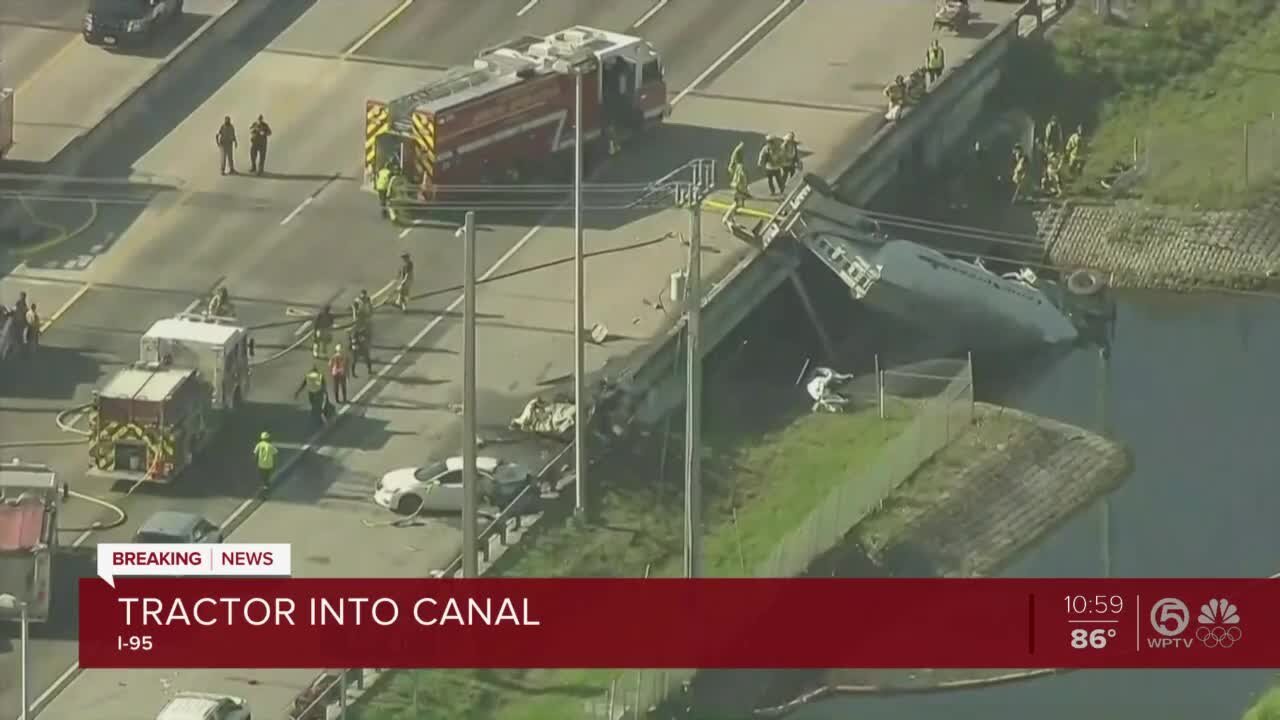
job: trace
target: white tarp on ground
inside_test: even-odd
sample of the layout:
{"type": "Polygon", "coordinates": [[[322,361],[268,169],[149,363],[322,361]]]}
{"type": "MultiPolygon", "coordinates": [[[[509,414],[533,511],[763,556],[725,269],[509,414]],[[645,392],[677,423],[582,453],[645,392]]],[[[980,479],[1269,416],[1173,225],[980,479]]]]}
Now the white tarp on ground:
{"type": "Polygon", "coordinates": [[[549,401],[538,397],[528,402],[523,410],[510,424],[511,429],[525,432],[558,436],[568,435],[574,428],[576,412],[573,402],[549,401]]]}

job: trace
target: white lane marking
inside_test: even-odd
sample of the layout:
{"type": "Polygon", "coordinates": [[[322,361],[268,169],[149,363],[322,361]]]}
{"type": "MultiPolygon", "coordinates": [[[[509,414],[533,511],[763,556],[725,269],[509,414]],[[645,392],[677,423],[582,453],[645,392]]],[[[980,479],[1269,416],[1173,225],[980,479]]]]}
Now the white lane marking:
{"type": "Polygon", "coordinates": [[[539,0],[528,0],[528,2],[516,13],[517,17],[521,17],[534,8],[538,4],[539,0]]]}
{"type": "Polygon", "coordinates": [[[633,28],[638,28],[645,23],[660,11],[668,4],[669,0],[658,0],[658,2],[653,6],[633,24],[633,28]]]}
{"type": "Polygon", "coordinates": [[[40,330],[41,333],[45,332],[91,289],[92,283],[85,283],[47,318],[41,325],[40,330]]]}
{"type": "MultiPolygon", "coordinates": [[[[410,340],[406,346],[374,375],[373,382],[367,382],[352,396],[352,400],[338,409],[338,416],[346,415],[380,380],[385,378],[403,360],[404,356],[416,349],[420,342],[444,320],[444,316],[456,310],[462,305],[463,295],[457,295],[447,307],[410,340]]],[[[718,58],[671,101],[672,108],[709,76],[753,37],[790,5],[792,0],[782,0],[781,4],[741,37],[729,50],[718,58]]],[[[545,225],[535,225],[508,250],[480,276],[479,281],[483,282],[490,278],[529,243],[535,235],[544,230],[545,225]]],[[[298,451],[289,457],[275,474],[283,478],[296,461],[313,451],[324,427],[312,434],[298,451]]],[[[221,521],[220,528],[227,529],[256,502],[256,498],[249,498],[240,504],[225,520],[221,521]]],[[[537,4],[539,0],[531,0],[526,10],[537,4]]],[[[401,232],[402,238],[413,228],[404,228],[401,232]]]]}
{"type": "Polygon", "coordinates": [[[37,714],[41,710],[43,705],[51,700],[73,676],[80,668],[78,660],[72,663],[47,689],[34,699],[32,704],[33,714],[37,714]]]}
{"type": "Polygon", "coordinates": [[[279,223],[283,226],[287,224],[291,221],[307,207],[315,201],[315,196],[310,196],[306,198],[279,223]]]}
{"type": "Polygon", "coordinates": [[[343,55],[348,57],[356,53],[375,36],[398,18],[405,11],[413,4],[414,0],[405,0],[402,3],[365,34],[358,39],[357,41],[347,48],[343,55]]]}
{"type": "MultiPolygon", "coordinates": [[[[352,397],[349,403],[342,405],[337,412],[338,417],[348,414],[356,404],[400,364],[406,355],[416,349],[426,336],[463,303],[465,296],[460,294],[438,315],[430,321],[387,363],[379,370],[371,381],[364,384],[352,397]]],[[[531,240],[543,226],[535,226],[479,276],[478,282],[485,282],[495,274],[531,240]]],[[[278,476],[285,477],[294,464],[317,447],[323,428],[311,435],[302,447],[283,463],[277,472],[278,476]]],[[[219,526],[225,530],[258,501],[255,497],[242,502],[219,526]]],[[[226,532],[228,538],[232,532],[226,532]]]]}
{"type": "Polygon", "coordinates": [[[404,228],[399,235],[399,239],[404,239],[412,232],[413,228],[404,228]]]}
{"type": "MultiPolygon", "coordinates": [[[[415,350],[424,338],[441,323],[446,315],[456,310],[463,303],[464,295],[458,295],[442,313],[433,319],[387,364],[382,367],[374,378],[375,382],[367,382],[353,396],[351,402],[340,407],[337,413],[339,417],[348,414],[353,406],[361,400],[377,382],[385,379],[386,375],[401,362],[406,354],[415,350]]],[[[754,27],[671,101],[672,108],[767,24],[791,4],[792,0],[783,0],[779,6],[754,27]]],[[[538,225],[533,227],[477,279],[482,282],[492,277],[532,239],[544,226],[538,225]]],[[[280,477],[286,476],[292,466],[317,447],[320,431],[316,431],[298,451],[290,456],[277,471],[280,477]]],[[[36,708],[59,693],[78,669],[78,661],[70,666],[34,703],[36,708]]],[[[257,503],[256,497],[243,501],[219,526],[225,530],[257,503]]]]}
{"type": "Polygon", "coordinates": [[[675,105],[694,89],[704,81],[757,34],[762,29],[792,4],[793,0],[783,0],[780,4],[755,26],[746,33],[732,46],[697,77],[670,102],[671,106],[675,105]]]}

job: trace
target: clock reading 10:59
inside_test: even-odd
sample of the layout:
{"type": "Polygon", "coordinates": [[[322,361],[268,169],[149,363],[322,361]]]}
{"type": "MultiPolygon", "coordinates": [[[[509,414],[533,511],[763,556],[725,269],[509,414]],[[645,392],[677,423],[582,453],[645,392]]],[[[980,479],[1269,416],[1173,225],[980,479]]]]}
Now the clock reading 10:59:
{"type": "Polygon", "coordinates": [[[1064,598],[1068,615],[1118,615],[1122,613],[1124,608],[1124,601],[1122,596],[1116,595],[1069,595],[1064,598]]]}

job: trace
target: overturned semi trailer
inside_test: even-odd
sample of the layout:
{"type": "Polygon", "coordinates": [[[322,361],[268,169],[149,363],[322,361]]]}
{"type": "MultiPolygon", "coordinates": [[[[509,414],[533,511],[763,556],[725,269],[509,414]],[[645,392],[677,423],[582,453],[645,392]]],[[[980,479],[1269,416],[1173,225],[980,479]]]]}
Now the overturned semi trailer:
{"type": "Polygon", "coordinates": [[[847,285],[853,298],[933,336],[947,336],[963,347],[986,350],[1010,347],[1074,342],[1079,336],[1077,324],[1061,301],[1057,285],[1043,280],[1028,270],[1000,275],[975,262],[950,257],[924,245],[888,236],[869,215],[834,198],[823,181],[808,175],[804,184],[791,193],[761,230],[761,240],[767,245],[780,239],[791,239],[808,249],[847,285]]]}

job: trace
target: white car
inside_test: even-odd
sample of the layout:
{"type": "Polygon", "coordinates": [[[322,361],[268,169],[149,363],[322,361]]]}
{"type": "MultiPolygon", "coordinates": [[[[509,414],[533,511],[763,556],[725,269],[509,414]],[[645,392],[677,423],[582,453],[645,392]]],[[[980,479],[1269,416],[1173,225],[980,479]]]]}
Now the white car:
{"type": "Polygon", "coordinates": [[[197,692],[181,692],[171,699],[156,716],[156,720],[251,720],[251,713],[245,700],[234,696],[197,692]]]}
{"type": "MultiPolygon", "coordinates": [[[[376,504],[402,514],[409,515],[421,512],[461,513],[463,500],[462,484],[463,462],[461,455],[423,466],[397,469],[384,474],[375,488],[374,499],[376,504]]],[[[533,482],[534,476],[523,466],[491,457],[482,456],[477,458],[477,473],[480,481],[477,495],[478,501],[492,506],[505,507],[533,482]]]]}

